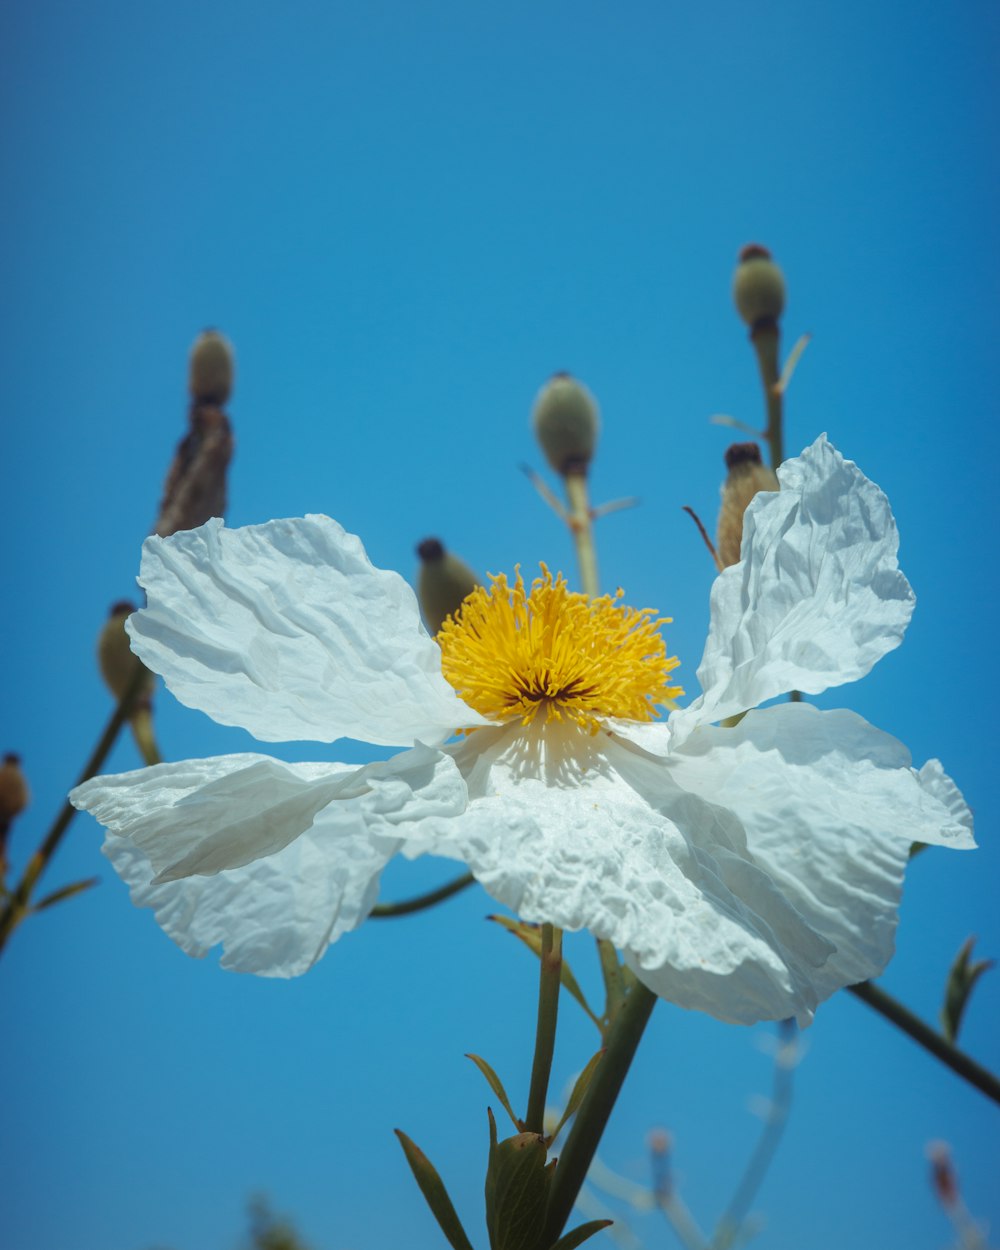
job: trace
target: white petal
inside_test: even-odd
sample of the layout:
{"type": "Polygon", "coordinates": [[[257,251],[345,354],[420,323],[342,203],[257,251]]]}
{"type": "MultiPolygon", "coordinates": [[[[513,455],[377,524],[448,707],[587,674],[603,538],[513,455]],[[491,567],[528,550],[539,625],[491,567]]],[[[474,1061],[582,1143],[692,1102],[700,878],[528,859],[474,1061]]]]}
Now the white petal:
{"type": "Polygon", "coordinates": [[[130,617],[127,627],[136,652],[151,669],[162,674],[168,687],[183,704],[203,710],[221,724],[241,726],[263,741],[305,739],[327,742],[346,736],[384,745],[409,745],[417,740],[441,742],[459,727],[486,723],[460,700],[441,674],[439,649],[423,628],[413,591],[398,574],[373,567],[359,539],[327,517],[311,516],[230,530],[217,519],[165,539],[151,537],[144,543],[140,580],[149,597],[149,606],[130,617]]]}
{"type": "Polygon", "coordinates": [[[748,857],[740,824],[726,810],[678,788],[665,764],[603,734],[596,736],[549,726],[542,732],[512,729],[476,731],[465,744],[450,748],[469,786],[470,808],[455,821],[432,821],[405,834],[403,853],[429,849],[464,860],[491,894],[527,920],[552,922],[568,929],[587,928],[617,945],[651,988],[683,1006],[705,1010],[721,1019],[744,1022],[797,1015],[807,1020],[816,1001],[808,974],[822,966],[834,948],[802,919],[768,875],[748,857]],[[786,950],[795,950],[795,969],[789,969],[786,950]]]}
{"type": "Polygon", "coordinates": [[[689,732],[693,724],[720,720],[794,689],[813,694],[863,676],[882,656],[899,644],[913,610],[914,596],[897,563],[898,534],[886,496],[822,436],[810,448],[778,469],[781,491],[758,493],[745,513],[742,560],[719,575],[711,592],[711,628],[697,676],[704,692],[689,708],[674,715],[675,729],[689,732]]]}
{"type": "Polygon", "coordinates": [[[955,782],[945,773],[939,759],[928,760],[916,775],[925,792],[938,801],[947,812],[950,819],[943,820],[939,828],[925,826],[923,836],[918,840],[925,843],[949,846],[955,849],[972,849],[975,845],[973,834],[973,816],[955,782]]]}
{"type": "MultiPolygon", "coordinates": [[[[910,767],[910,756],[903,745],[850,711],[822,712],[808,704],[784,704],[748,714],[735,729],[705,727],[695,732],[671,758],[670,767],[680,785],[728,808],[744,827],[752,858],[773,880],[806,923],[836,947],[829,961],[807,974],[819,1000],[842,987],[880,974],[892,954],[903,875],[912,841],[944,842],[954,846],[971,845],[971,834],[955,807],[968,814],[952,784],[951,806],[910,767]]],[[[789,964],[794,967],[794,951],[785,951],[789,964]]]]}
{"type": "MultiPolygon", "coordinates": [[[[286,826],[282,848],[246,863],[245,849],[229,856],[243,865],[181,879],[166,879],[149,856],[172,860],[159,843],[177,838],[190,845],[182,824],[201,788],[213,790],[263,761],[263,757],[248,756],[166,765],[92,782],[74,792],[74,800],[113,826],[103,849],[129,886],[136,905],[152,907],[161,926],[187,953],[200,956],[219,943],[224,945],[223,967],[270,976],[294,976],[307,970],[339,935],[361,923],[375,902],[379,872],[399,845],[398,831],[409,822],[453,814],[465,805],[465,786],[449,758],[422,746],[388,761],[358,769],[326,764],[288,766],[304,795],[311,796],[318,785],[334,786],[339,794],[316,814],[309,828],[289,840],[286,826]],[[147,808],[160,836],[151,836],[140,810],[147,808]]],[[[241,827],[251,827],[252,814],[248,805],[241,827]]],[[[234,788],[235,803],[248,796],[234,788]]],[[[214,853],[221,845],[208,834],[214,853]]],[[[241,822],[230,819],[234,831],[241,822]]],[[[229,850],[239,847],[231,838],[229,850]]]]}

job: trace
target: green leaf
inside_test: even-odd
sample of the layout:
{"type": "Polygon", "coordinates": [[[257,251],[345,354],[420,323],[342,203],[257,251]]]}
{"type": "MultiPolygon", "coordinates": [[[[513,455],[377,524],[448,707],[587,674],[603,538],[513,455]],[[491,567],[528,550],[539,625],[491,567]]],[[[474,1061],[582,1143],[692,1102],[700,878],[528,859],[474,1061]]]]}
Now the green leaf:
{"type": "Polygon", "coordinates": [[[975,937],[970,937],[961,947],[951,967],[946,984],[944,1000],[940,1015],[942,1031],[947,1040],[954,1043],[957,1039],[961,1023],[975,985],[984,972],[996,965],[994,960],[983,960],[970,963],[975,937]]]}
{"type": "Polygon", "coordinates": [[[517,1132],[523,1130],[523,1124],[514,1113],[504,1087],[500,1079],[493,1068],[481,1057],[474,1054],[466,1054],[466,1057],[473,1061],[482,1073],[509,1116],[517,1132]]]}
{"type": "Polygon", "coordinates": [[[559,1239],[551,1248],[551,1250],[573,1250],[583,1242],[598,1232],[612,1225],[614,1221],[607,1219],[598,1219],[579,1226],[559,1239]]]}
{"type": "Polygon", "coordinates": [[[47,895],[34,905],[31,910],[35,913],[76,895],[99,884],[100,878],[94,877],[87,879],[81,880],[60,888],[47,895]]]}
{"type": "Polygon", "coordinates": [[[438,1224],[454,1250],[472,1250],[472,1246],[462,1226],[441,1178],[427,1157],[406,1134],[397,1129],[396,1133],[412,1172],[438,1224]]]}
{"type": "Polygon", "coordinates": [[[595,1070],[605,1052],[602,1048],[591,1058],[576,1080],[565,1109],[557,1127],[552,1134],[552,1141],[558,1136],[563,1127],[578,1108],[585,1094],[595,1070]]]}
{"type": "MultiPolygon", "coordinates": [[[[541,937],[540,926],[493,913],[486,918],[499,924],[517,937],[539,958],[541,957],[541,937]]],[[[561,984],[576,1000],[588,1016],[603,1033],[602,1023],[589,1006],[567,961],[563,958],[561,965],[561,984]]]]}

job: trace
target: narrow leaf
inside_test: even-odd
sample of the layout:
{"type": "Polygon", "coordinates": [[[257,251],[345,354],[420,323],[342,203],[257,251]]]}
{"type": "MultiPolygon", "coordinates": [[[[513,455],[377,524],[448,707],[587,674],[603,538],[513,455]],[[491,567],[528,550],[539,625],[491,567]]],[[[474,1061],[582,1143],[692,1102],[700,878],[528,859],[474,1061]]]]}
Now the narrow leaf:
{"type": "Polygon", "coordinates": [[[573,1250],[595,1234],[612,1225],[614,1221],[609,1219],[598,1219],[579,1226],[559,1239],[551,1248],[551,1250],[573,1250]]]}
{"type": "Polygon", "coordinates": [[[523,1125],[516,1116],[512,1108],[504,1087],[500,1079],[493,1068],[482,1057],[472,1054],[467,1054],[466,1057],[473,1061],[482,1073],[511,1119],[516,1131],[523,1132],[523,1125]]]}
{"type": "Polygon", "coordinates": [[[95,877],[81,880],[60,888],[47,895],[32,907],[33,912],[37,912],[67,899],[99,884],[99,878],[95,877]]]}
{"type": "Polygon", "coordinates": [[[708,418],[711,423],[736,429],[751,435],[756,439],[760,439],[766,437],[766,432],[757,429],[727,414],[714,414],[708,418]]]}
{"type": "Polygon", "coordinates": [[[570,1118],[577,1110],[585,1094],[595,1070],[605,1052],[602,1048],[591,1058],[576,1080],[565,1109],[557,1126],[552,1135],[552,1141],[556,1138],[570,1118]]]}
{"type": "MultiPolygon", "coordinates": [[[[498,914],[488,915],[487,919],[497,922],[521,940],[537,957],[541,958],[541,937],[540,926],[517,920],[498,914]]],[[[587,1002],[568,962],[563,958],[561,965],[561,984],[579,1004],[598,1029],[602,1029],[601,1022],[587,1002]]]]}
{"type": "Polygon", "coordinates": [[[441,1178],[427,1157],[406,1134],[397,1129],[396,1133],[412,1172],[438,1224],[454,1250],[472,1250],[472,1246],[462,1226],[441,1178]]]}

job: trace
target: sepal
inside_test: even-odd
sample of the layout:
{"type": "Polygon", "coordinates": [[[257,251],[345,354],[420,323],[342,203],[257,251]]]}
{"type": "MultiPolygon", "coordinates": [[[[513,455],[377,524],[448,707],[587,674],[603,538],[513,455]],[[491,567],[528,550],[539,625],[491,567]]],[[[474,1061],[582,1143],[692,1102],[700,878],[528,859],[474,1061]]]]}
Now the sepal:
{"type": "Polygon", "coordinates": [[[396,1133],[412,1172],[436,1221],[454,1250],[473,1250],[439,1174],[426,1156],[405,1133],[397,1129],[396,1133]]]}

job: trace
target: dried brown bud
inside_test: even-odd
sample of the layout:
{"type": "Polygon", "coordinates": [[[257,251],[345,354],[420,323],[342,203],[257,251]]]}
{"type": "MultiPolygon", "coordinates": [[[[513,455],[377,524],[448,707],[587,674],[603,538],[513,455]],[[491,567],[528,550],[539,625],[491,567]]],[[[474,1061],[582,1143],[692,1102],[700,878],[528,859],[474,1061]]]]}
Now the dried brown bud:
{"type": "Polygon", "coordinates": [[[716,548],[722,568],[739,562],[743,531],[743,517],[748,505],[758,491],[775,491],[779,489],[778,479],[773,470],[762,463],[759,446],[753,442],[733,444],[725,454],[725,462],[729,471],[721,490],[722,499],[718,522],[716,548]]]}
{"type": "Polygon", "coordinates": [[[437,633],[446,619],[458,610],[462,602],[480,583],[474,572],[458,557],[447,551],[437,538],[428,538],[419,543],[416,550],[421,562],[418,578],[418,597],[425,622],[432,635],[437,633]]]}
{"type": "Polygon", "coordinates": [[[552,468],[563,476],[575,474],[585,475],[594,451],[600,423],[597,404],[591,392],[567,373],[556,373],[540,390],[535,402],[532,419],[535,434],[552,468]]]}
{"type": "Polygon", "coordinates": [[[15,753],[9,752],[4,755],[0,768],[0,864],[4,858],[3,849],[7,832],[13,820],[30,802],[30,791],[20,765],[20,757],[15,753]]]}
{"type": "Polygon", "coordinates": [[[195,341],[191,350],[189,365],[189,390],[196,404],[205,403],[218,406],[224,405],[231,393],[234,373],[234,357],[231,343],[215,329],[207,329],[195,341]]]}
{"type": "Polygon", "coordinates": [[[763,324],[775,324],[780,317],[784,308],[786,295],[784,279],[780,269],[771,258],[770,252],[760,244],[750,244],[742,249],[733,282],[733,297],[738,312],[742,320],[753,330],[763,324]]]}
{"type": "Polygon", "coordinates": [[[191,408],[189,431],[179,443],[165,481],[163,496],[154,532],[163,538],[178,531],[196,528],[212,518],[224,516],[227,502],[226,481],[227,470],[233,454],[234,444],[230,423],[225,413],[215,405],[203,404],[191,408]]]}

